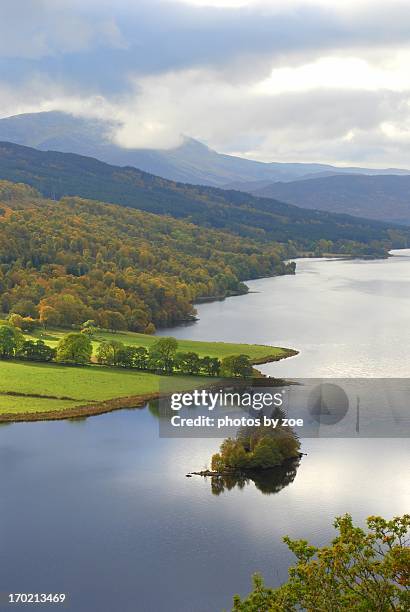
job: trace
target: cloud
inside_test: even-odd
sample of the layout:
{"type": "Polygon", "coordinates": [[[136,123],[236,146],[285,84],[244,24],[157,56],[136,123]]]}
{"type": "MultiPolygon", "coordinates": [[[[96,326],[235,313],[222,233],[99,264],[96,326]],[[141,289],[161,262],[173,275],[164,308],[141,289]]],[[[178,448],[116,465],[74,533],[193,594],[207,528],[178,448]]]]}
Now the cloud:
{"type": "Polygon", "coordinates": [[[70,6],[63,0],[58,3],[48,0],[19,0],[12,2],[6,0],[0,4],[0,57],[34,60],[40,60],[46,57],[84,51],[96,44],[103,44],[114,48],[123,47],[124,41],[115,20],[111,18],[99,18],[91,19],[85,15],[70,10],[70,6]]]}
{"type": "Polygon", "coordinates": [[[175,146],[180,142],[181,134],[187,134],[210,144],[219,150],[262,160],[307,161],[315,159],[346,163],[361,156],[369,163],[378,163],[383,160],[383,147],[387,147],[391,156],[393,141],[398,145],[393,157],[395,165],[406,165],[403,154],[409,143],[407,139],[394,138],[406,123],[410,124],[410,91],[391,91],[383,89],[339,89],[335,87],[300,91],[287,91],[256,93],[254,88],[238,83],[226,83],[216,71],[191,70],[143,78],[135,82],[135,93],[121,108],[121,112],[115,116],[125,126],[116,132],[116,139],[121,145],[131,147],[162,146],[166,147],[175,146]],[[377,137],[380,144],[376,148],[377,137]]]}
{"type": "Polygon", "coordinates": [[[363,57],[336,56],[322,57],[314,62],[295,67],[273,68],[271,75],[262,82],[257,84],[253,90],[257,93],[272,95],[283,92],[297,91],[301,92],[316,89],[351,89],[367,91],[387,90],[394,91],[401,91],[410,90],[410,74],[408,70],[409,60],[409,51],[403,51],[399,61],[389,62],[389,66],[373,65],[363,57]]]}
{"type": "Polygon", "coordinates": [[[183,134],[195,137],[220,150],[262,159],[341,162],[364,161],[369,164],[407,165],[404,156],[409,153],[410,93],[408,23],[410,19],[410,4],[401,1],[353,0],[232,0],[117,0],[115,6],[109,0],[3,0],[0,6],[0,115],[39,110],[62,110],[79,115],[116,120],[122,125],[114,134],[116,141],[127,147],[172,147],[180,143],[183,134]]]}

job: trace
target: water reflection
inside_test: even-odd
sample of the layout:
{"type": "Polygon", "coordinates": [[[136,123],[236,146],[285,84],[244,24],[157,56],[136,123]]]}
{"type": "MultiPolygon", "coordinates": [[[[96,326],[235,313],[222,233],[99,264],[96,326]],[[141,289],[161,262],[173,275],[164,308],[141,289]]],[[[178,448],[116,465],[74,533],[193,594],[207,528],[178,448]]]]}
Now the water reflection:
{"type": "Polygon", "coordinates": [[[269,495],[277,493],[292,483],[296,476],[297,470],[300,464],[300,458],[287,461],[283,466],[261,470],[251,470],[232,472],[210,477],[210,481],[211,491],[213,495],[218,496],[225,492],[236,488],[243,489],[248,485],[253,483],[257,489],[265,495],[269,495]]]}

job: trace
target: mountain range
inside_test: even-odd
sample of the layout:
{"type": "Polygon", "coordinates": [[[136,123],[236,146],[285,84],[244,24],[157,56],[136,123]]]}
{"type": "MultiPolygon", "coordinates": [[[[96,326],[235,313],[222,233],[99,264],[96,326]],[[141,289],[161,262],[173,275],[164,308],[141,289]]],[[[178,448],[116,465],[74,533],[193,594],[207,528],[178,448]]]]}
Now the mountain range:
{"type": "Polygon", "coordinates": [[[264,186],[277,181],[290,181],[313,176],[325,176],[331,174],[409,174],[409,170],[393,169],[346,168],[316,163],[285,163],[275,162],[267,163],[219,153],[200,142],[191,138],[186,138],[178,148],[164,150],[123,148],[114,142],[113,135],[118,125],[115,121],[105,121],[97,119],[81,118],[62,112],[51,111],[37,113],[23,114],[0,119],[0,141],[7,141],[39,149],[73,153],[93,157],[110,164],[122,166],[132,166],[153,174],[175,181],[247,190],[264,186]]]}
{"type": "Polygon", "coordinates": [[[220,229],[264,242],[276,241],[282,243],[295,242],[300,250],[315,250],[320,239],[330,240],[325,249],[332,251],[361,254],[381,254],[389,244],[398,246],[409,243],[410,230],[398,231],[395,225],[322,211],[304,209],[273,199],[257,197],[244,192],[179,183],[146,173],[136,168],[113,166],[92,158],[71,153],[43,151],[7,142],[0,142],[0,179],[27,184],[38,189],[43,196],[56,200],[66,196],[76,196],[111,203],[186,220],[200,226],[220,229]],[[369,244],[364,250],[353,243],[369,244]]]}
{"type": "MultiPolygon", "coordinates": [[[[78,195],[79,181],[84,196],[131,205],[135,204],[138,171],[148,173],[142,182],[149,184],[154,180],[147,175],[156,175],[155,185],[157,190],[162,179],[191,184],[190,198],[196,185],[246,192],[260,198],[269,198],[271,204],[252,201],[251,208],[271,214],[281,210],[272,200],[289,203],[301,208],[326,211],[406,225],[410,225],[410,171],[397,169],[340,168],[325,164],[265,163],[219,153],[190,138],[186,138],[181,146],[170,150],[129,149],[116,145],[112,137],[118,124],[113,121],[80,118],[66,113],[53,111],[19,115],[0,119],[0,140],[31,147],[32,152],[9,148],[7,154],[3,146],[2,164],[3,178],[25,181],[33,184],[47,196],[58,197],[67,194],[78,195]],[[58,175],[50,170],[53,160],[63,164],[62,174],[58,175]],[[77,157],[58,157],[56,152],[74,154],[85,157],[84,168],[77,157]],[[97,160],[109,164],[106,177],[97,160]],[[36,176],[36,163],[46,174],[36,176]],[[23,172],[25,163],[29,164],[28,177],[23,172]],[[36,156],[34,149],[47,154],[42,156],[36,156]],[[104,189],[98,188],[96,180],[102,181],[104,189]],[[11,155],[14,159],[6,170],[11,155]],[[11,172],[13,166],[16,173],[11,172]]],[[[154,195],[152,184],[143,198],[147,210],[179,216],[193,214],[192,219],[199,223],[201,211],[197,205],[193,211],[183,203],[180,195],[188,189],[169,185],[173,195],[165,206],[163,195],[154,195]],[[176,205],[176,191],[179,201],[176,205]]],[[[241,202],[240,206],[248,206],[248,200],[245,196],[212,192],[213,196],[205,195],[221,204],[222,200],[241,202]]],[[[227,227],[226,209],[221,208],[217,211],[214,206],[212,216],[215,227],[227,227]]],[[[256,220],[242,214],[240,223],[244,232],[247,224],[251,236],[256,220]]],[[[255,224],[272,236],[266,219],[260,219],[255,224]]],[[[239,219],[233,214],[231,226],[237,228],[239,219]]],[[[209,222],[209,211],[202,210],[202,216],[209,222]]],[[[287,230],[282,239],[288,239],[287,230]]],[[[280,239],[276,232],[273,238],[280,239]]]]}
{"type": "Polygon", "coordinates": [[[330,211],[338,213],[342,212],[351,215],[410,225],[410,176],[398,176],[335,175],[288,182],[279,182],[261,185],[248,184],[243,189],[261,197],[276,198],[304,208],[330,211]]]}

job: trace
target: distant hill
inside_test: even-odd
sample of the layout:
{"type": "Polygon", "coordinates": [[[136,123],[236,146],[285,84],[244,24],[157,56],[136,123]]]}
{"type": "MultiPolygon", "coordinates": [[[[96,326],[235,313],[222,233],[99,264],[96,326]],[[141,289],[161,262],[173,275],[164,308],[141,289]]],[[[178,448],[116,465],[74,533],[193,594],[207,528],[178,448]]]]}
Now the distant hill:
{"type": "Polygon", "coordinates": [[[403,224],[410,225],[410,176],[396,176],[392,175],[380,176],[349,175],[339,176],[334,175],[321,178],[314,178],[285,183],[279,182],[269,185],[255,188],[251,185],[249,191],[256,195],[269,198],[276,198],[304,208],[324,210],[337,213],[341,212],[356,216],[403,224]]]}
{"type": "Polygon", "coordinates": [[[326,164],[294,163],[266,163],[218,153],[200,142],[187,137],[182,145],[172,150],[126,149],[112,143],[111,135],[116,126],[115,122],[77,118],[63,112],[44,112],[40,113],[24,114],[0,119],[0,140],[7,141],[40,149],[74,153],[93,157],[111,164],[132,166],[153,174],[177,181],[223,187],[231,185],[235,188],[246,190],[243,184],[258,181],[276,182],[294,180],[304,176],[331,172],[342,173],[346,172],[375,174],[388,173],[409,173],[402,170],[377,170],[358,168],[337,168],[326,164]]]}
{"type": "MultiPolygon", "coordinates": [[[[261,198],[237,191],[228,191],[211,187],[190,185],[166,180],[130,167],[119,167],[110,165],[92,158],[69,153],[45,152],[11,143],[0,142],[0,179],[25,183],[39,190],[46,197],[56,199],[69,195],[113,203],[150,212],[184,219],[201,226],[220,229],[265,242],[276,241],[283,243],[291,241],[306,250],[314,250],[321,239],[333,242],[325,248],[342,252],[344,248],[348,252],[358,247],[357,243],[369,245],[363,252],[383,251],[385,247],[379,241],[387,241],[386,246],[392,244],[392,226],[375,221],[363,220],[347,216],[300,208],[271,199],[261,198]]],[[[395,231],[394,246],[407,244],[410,232],[402,231],[400,239],[395,231]]]]}

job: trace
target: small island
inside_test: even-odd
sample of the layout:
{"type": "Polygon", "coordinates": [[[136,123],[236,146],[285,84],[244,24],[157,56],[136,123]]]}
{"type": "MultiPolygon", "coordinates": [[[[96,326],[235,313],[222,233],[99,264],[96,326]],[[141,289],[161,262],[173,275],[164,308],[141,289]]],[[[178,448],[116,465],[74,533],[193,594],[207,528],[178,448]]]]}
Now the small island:
{"type": "Polygon", "coordinates": [[[263,426],[247,427],[239,429],[235,438],[228,438],[222,442],[219,453],[213,455],[211,461],[211,468],[185,475],[189,477],[196,475],[211,478],[211,490],[214,495],[219,495],[236,487],[242,488],[252,482],[263,494],[275,494],[293,482],[302,456],[299,439],[290,427],[279,427],[275,428],[263,426]]]}
{"type": "Polygon", "coordinates": [[[221,444],[220,451],[212,456],[211,465],[212,471],[218,474],[234,470],[259,470],[272,468],[282,465],[285,461],[300,457],[300,441],[289,427],[280,427],[274,428],[267,426],[241,428],[235,439],[228,438],[221,444]]]}
{"type": "Polygon", "coordinates": [[[257,427],[244,427],[239,429],[235,438],[228,438],[223,441],[220,447],[220,451],[212,456],[210,469],[189,473],[187,477],[194,475],[217,477],[222,477],[236,475],[248,476],[252,477],[263,471],[267,471],[273,468],[283,467],[288,464],[299,460],[304,455],[300,451],[300,441],[292,429],[284,426],[272,427],[261,425],[257,427]]]}

